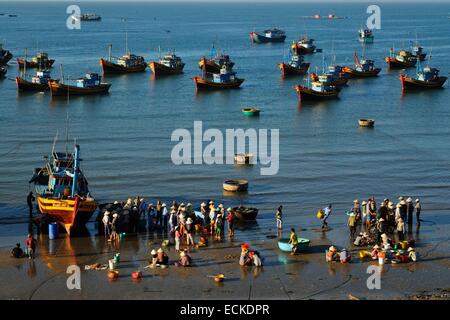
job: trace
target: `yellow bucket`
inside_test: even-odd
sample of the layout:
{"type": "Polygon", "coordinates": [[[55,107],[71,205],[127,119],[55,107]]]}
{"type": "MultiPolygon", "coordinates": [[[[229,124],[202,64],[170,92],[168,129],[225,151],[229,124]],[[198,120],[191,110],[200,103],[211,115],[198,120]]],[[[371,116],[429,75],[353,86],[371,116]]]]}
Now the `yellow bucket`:
{"type": "Polygon", "coordinates": [[[322,220],[324,218],[324,214],[323,210],[319,210],[316,215],[319,220],[322,220]]]}

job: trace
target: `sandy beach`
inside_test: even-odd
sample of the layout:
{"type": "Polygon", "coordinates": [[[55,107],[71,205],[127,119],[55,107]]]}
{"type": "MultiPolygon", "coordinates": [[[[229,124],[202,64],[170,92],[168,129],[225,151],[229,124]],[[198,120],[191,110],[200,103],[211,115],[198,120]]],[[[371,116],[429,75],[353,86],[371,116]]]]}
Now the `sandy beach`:
{"type": "Polygon", "coordinates": [[[189,250],[194,263],[192,268],[178,268],[172,265],[178,256],[172,245],[167,248],[171,266],[166,269],[143,269],[148,263],[150,249],[160,247],[161,239],[157,234],[128,235],[119,242],[117,247],[107,243],[102,236],[71,238],[62,235],[56,240],[48,240],[47,235],[39,235],[36,260],[10,258],[7,243],[22,241],[16,234],[26,234],[26,224],[1,225],[2,231],[0,261],[0,299],[197,299],[201,300],[222,299],[244,300],[261,299],[280,299],[284,300],[311,299],[448,299],[450,286],[449,227],[447,223],[427,221],[417,231],[415,225],[410,236],[416,239],[419,260],[415,263],[399,264],[385,264],[382,269],[381,290],[368,290],[366,283],[368,277],[367,266],[379,264],[373,261],[362,262],[355,256],[360,248],[349,247],[347,228],[338,225],[326,233],[318,232],[315,227],[302,229],[299,234],[312,239],[308,252],[294,256],[278,250],[275,228],[265,230],[247,240],[252,232],[252,226],[237,231],[234,241],[212,242],[205,248],[189,250]],[[252,249],[258,250],[264,259],[264,266],[260,268],[238,266],[240,243],[248,241],[252,249]],[[348,247],[354,256],[351,264],[325,263],[324,251],[331,244],[348,247]],[[117,269],[120,273],[119,279],[112,282],[107,278],[107,270],[84,270],[86,265],[97,263],[107,264],[117,251],[122,257],[117,269]],[[68,266],[76,264],[81,268],[81,290],[69,290],[66,285],[67,277],[66,270],[68,266]],[[224,283],[218,284],[207,276],[222,272],[226,277],[224,283]],[[139,281],[132,280],[131,272],[141,270],[144,277],[139,281]]]}

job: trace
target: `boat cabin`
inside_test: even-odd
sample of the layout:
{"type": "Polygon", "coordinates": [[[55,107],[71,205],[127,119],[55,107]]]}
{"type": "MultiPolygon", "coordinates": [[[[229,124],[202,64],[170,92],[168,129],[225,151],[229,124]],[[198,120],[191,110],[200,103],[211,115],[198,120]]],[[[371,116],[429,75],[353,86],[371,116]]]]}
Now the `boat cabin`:
{"type": "Polygon", "coordinates": [[[404,62],[413,61],[417,59],[411,54],[411,52],[405,50],[401,50],[397,56],[396,57],[397,60],[400,61],[404,62]]]}
{"type": "Polygon", "coordinates": [[[270,38],[277,38],[281,37],[285,35],[285,32],[283,30],[277,29],[276,28],[274,29],[264,30],[265,37],[270,38]]]}
{"type": "Polygon", "coordinates": [[[424,70],[418,72],[417,75],[417,79],[421,81],[428,81],[433,80],[438,77],[439,77],[439,70],[435,68],[430,67],[426,67],[422,69],[424,70]]]}
{"type": "Polygon", "coordinates": [[[76,80],[76,86],[80,88],[91,88],[99,86],[101,82],[101,76],[98,75],[100,74],[94,73],[88,73],[82,78],[76,80]]]}
{"type": "Polygon", "coordinates": [[[299,68],[302,63],[303,63],[304,59],[302,55],[293,54],[291,57],[290,63],[289,63],[292,67],[297,68],[299,68]]]}
{"type": "Polygon", "coordinates": [[[373,60],[363,59],[365,60],[360,60],[358,65],[356,66],[356,70],[362,72],[366,72],[374,70],[374,62],[373,60]]]}
{"type": "Polygon", "coordinates": [[[50,79],[50,72],[46,70],[42,71],[38,71],[35,76],[32,77],[32,83],[39,84],[46,84],[50,79]]]}
{"type": "Polygon", "coordinates": [[[371,37],[372,35],[372,30],[371,30],[367,28],[363,29],[360,29],[359,32],[359,36],[362,38],[371,37]]]}
{"type": "Polygon", "coordinates": [[[133,54],[126,54],[121,57],[117,58],[117,64],[120,65],[124,67],[133,67],[142,65],[144,62],[144,58],[141,56],[137,56],[133,54]]]}
{"type": "MultiPolygon", "coordinates": [[[[331,87],[329,83],[330,82],[323,82],[324,76],[320,76],[319,77],[319,81],[315,81],[311,83],[311,90],[318,92],[327,92],[331,91],[331,87]],[[321,77],[322,77],[322,81],[321,82],[321,77]]],[[[325,78],[327,78],[326,76],[325,78]]]]}
{"type": "Polygon", "coordinates": [[[160,63],[170,68],[174,68],[181,64],[182,62],[181,58],[172,53],[167,53],[160,61],[160,63]]]}
{"type": "Polygon", "coordinates": [[[47,61],[48,59],[48,53],[44,52],[39,52],[36,56],[32,57],[32,62],[39,63],[37,62],[43,61],[47,61]]]}
{"type": "Polygon", "coordinates": [[[221,68],[220,73],[218,74],[213,74],[213,82],[218,83],[231,82],[235,80],[235,77],[236,73],[231,71],[231,67],[230,69],[227,65],[223,65],[221,68]]]}

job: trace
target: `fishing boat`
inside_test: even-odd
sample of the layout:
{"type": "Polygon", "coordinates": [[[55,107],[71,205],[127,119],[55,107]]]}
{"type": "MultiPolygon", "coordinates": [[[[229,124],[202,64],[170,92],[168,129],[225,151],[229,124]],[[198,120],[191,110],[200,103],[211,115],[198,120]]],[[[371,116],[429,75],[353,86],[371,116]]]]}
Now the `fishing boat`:
{"type": "Polygon", "coordinates": [[[247,107],[249,108],[245,108],[241,109],[241,112],[246,116],[250,117],[255,116],[259,116],[260,112],[260,109],[252,107],[247,107]]]}
{"type": "Polygon", "coordinates": [[[358,32],[359,41],[365,43],[373,43],[374,39],[373,31],[371,29],[367,28],[360,28],[358,32]]]}
{"type": "Polygon", "coordinates": [[[343,71],[353,77],[373,77],[378,75],[381,70],[381,68],[375,68],[373,60],[366,59],[362,59],[360,60],[355,51],[354,56],[354,66],[353,68],[349,67],[344,67],[343,71]]]}
{"type": "Polygon", "coordinates": [[[51,68],[53,64],[56,61],[53,59],[49,59],[48,57],[48,53],[46,52],[40,52],[31,58],[31,61],[27,60],[27,57],[21,58],[17,58],[17,62],[21,68],[35,68],[46,69],[51,68]]]}
{"type": "Polygon", "coordinates": [[[376,121],[372,119],[368,119],[362,118],[363,119],[359,119],[358,122],[359,126],[363,127],[367,127],[371,128],[374,127],[375,122],[376,121]]]}
{"type": "Polygon", "coordinates": [[[204,69],[204,65],[206,68],[206,72],[211,73],[220,73],[222,66],[226,65],[230,67],[231,68],[233,68],[234,64],[234,62],[230,59],[229,55],[223,54],[216,54],[214,55],[215,50],[213,46],[212,50],[211,57],[212,58],[208,59],[205,57],[203,57],[199,60],[198,65],[200,69],[204,69]]]}
{"type": "Polygon", "coordinates": [[[430,89],[441,88],[448,78],[444,76],[439,76],[439,71],[438,69],[427,66],[423,68],[421,67],[420,62],[417,67],[416,76],[414,77],[409,77],[405,74],[401,74],[399,77],[401,81],[402,85],[402,90],[417,90],[430,89]]]}
{"type": "Polygon", "coordinates": [[[295,53],[291,55],[291,60],[287,63],[281,63],[277,66],[281,69],[282,76],[297,75],[303,75],[307,73],[310,66],[310,62],[304,62],[303,56],[295,53]]]}
{"type": "Polygon", "coordinates": [[[49,82],[51,79],[50,75],[50,71],[46,70],[37,71],[35,76],[31,77],[31,80],[28,80],[25,73],[21,76],[16,77],[16,81],[17,87],[19,91],[36,91],[41,92],[45,91],[49,89],[49,82]]]}
{"type": "Polygon", "coordinates": [[[255,221],[259,210],[257,208],[247,207],[241,205],[233,208],[233,211],[235,214],[236,219],[240,220],[251,221],[255,221]]]}
{"type": "Polygon", "coordinates": [[[172,52],[169,52],[159,59],[159,62],[153,61],[149,64],[151,69],[155,76],[160,75],[164,75],[181,74],[185,65],[182,61],[183,60],[172,52]]]}
{"type": "Polygon", "coordinates": [[[390,68],[406,68],[415,66],[417,62],[417,58],[410,52],[405,50],[401,50],[398,55],[394,55],[394,50],[391,48],[389,56],[385,58],[385,60],[390,68]]]}
{"type": "Polygon", "coordinates": [[[82,95],[104,94],[108,93],[111,84],[102,82],[102,77],[96,73],[88,73],[83,77],[78,79],[72,80],[68,83],[65,84],[63,74],[60,79],[56,80],[49,80],[49,84],[50,90],[52,96],[82,95]]]}
{"type": "Polygon", "coordinates": [[[252,43],[267,43],[280,42],[284,42],[286,38],[286,32],[280,29],[274,28],[272,29],[267,29],[261,32],[250,32],[250,36],[252,40],[252,43]]]}
{"type": "Polygon", "coordinates": [[[4,78],[6,76],[7,70],[5,67],[1,66],[0,67],[0,78],[4,78]]]}
{"type": "Polygon", "coordinates": [[[309,100],[319,100],[334,99],[338,97],[339,93],[339,89],[331,84],[331,76],[325,74],[318,76],[318,81],[313,81],[310,86],[296,85],[296,90],[300,101],[309,100]]]}
{"type": "MultiPolygon", "coordinates": [[[[240,87],[244,80],[236,77],[236,73],[232,71],[232,69],[229,65],[225,64],[221,66],[220,73],[210,73],[206,72],[206,68],[203,68],[203,72],[202,76],[196,76],[192,78],[196,85],[196,90],[205,89],[235,89],[240,87]]],[[[205,67],[205,62],[203,64],[205,67]]]]}
{"type": "Polygon", "coordinates": [[[291,46],[292,51],[296,54],[310,54],[315,52],[316,51],[316,47],[314,44],[314,39],[311,39],[307,37],[303,37],[298,40],[294,41],[293,42],[291,46]]]}
{"type": "Polygon", "coordinates": [[[100,58],[100,64],[102,67],[104,74],[120,74],[142,72],[146,70],[147,64],[142,56],[138,56],[130,53],[127,48],[127,53],[120,57],[112,57],[112,45],[109,45],[109,55],[108,59],[100,58]]]}
{"type": "Polygon", "coordinates": [[[419,61],[423,61],[426,59],[427,53],[424,53],[422,45],[421,47],[417,41],[412,47],[412,55],[418,59],[419,61]]]}
{"type": "Polygon", "coordinates": [[[86,14],[74,15],[73,14],[72,19],[76,21],[101,21],[101,16],[94,13],[84,13],[86,14]]]}
{"type": "MultiPolygon", "coordinates": [[[[286,238],[281,238],[283,239],[278,240],[278,246],[281,251],[286,252],[292,252],[293,245],[289,243],[290,239],[286,238]]],[[[301,238],[297,238],[298,243],[297,244],[295,253],[297,253],[303,251],[308,248],[310,244],[310,240],[309,239],[301,238]]]]}
{"type": "Polygon", "coordinates": [[[11,59],[12,59],[13,55],[10,51],[4,49],[2,44],[0,42],[0,66],[6,65],[11,59]]]}
{"type": "Polygon", "coordinates": [[[234,163],[238,165],[246,165],[253,164],[253,154],[249,153],[241,153],[239,154],[235,154],[234,159],[234,163]]]}
{"type": "MultiPolygon", "coordinates": [[[[344,67],[337,65],[330,65],[327,70],[324,74],[324,78],[323,78],[322,82],[325,81],[329,82],[330,85],[333,86],[339,91],[341,87],[345,86],[347,84],[348,80],[348,76],[343,70],[344,67]]],[[[320,81],[320,76],[315,73],[311,73],[310,77],[312,81],[320,81]]]]}
{"type": "Polygon", "coordinates": [[[68,234],[79,227],[84,226],[92,216],[97,207],[96,201],[90,194],[88,187],[88,183],[80,167],[81,160],[79,157],[80,149],[79,145],[75,144],[73,153],[65,152],[56,152],[55,149],[56,138],[54,144],[50,157],[46,157],[46,164],[41,168],[35,168],[33,176],[29,182],[34,184],[39,210],[43,215],[48,217],[50,221],[55,221],[62,225],[68,234]]]}

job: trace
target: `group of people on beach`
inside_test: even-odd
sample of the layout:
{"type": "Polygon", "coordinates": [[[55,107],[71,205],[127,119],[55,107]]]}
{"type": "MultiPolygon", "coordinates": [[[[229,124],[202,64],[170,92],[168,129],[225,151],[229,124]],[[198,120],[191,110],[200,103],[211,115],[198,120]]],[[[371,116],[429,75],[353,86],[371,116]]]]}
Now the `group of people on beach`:
{"type": "Polygon", "coordinates": [[[24,252],[22,248],[20,243],[16,243],[16,245],[11,251],[11,257],[16,258],[22,258],[27,257],[30,259],[34,259],[35,257],[36,247],[37,241],[33,236],[32,234],[28,234],[28,235],[25,242],[26,244],[26,251],[24,252]]]}

